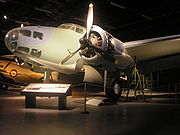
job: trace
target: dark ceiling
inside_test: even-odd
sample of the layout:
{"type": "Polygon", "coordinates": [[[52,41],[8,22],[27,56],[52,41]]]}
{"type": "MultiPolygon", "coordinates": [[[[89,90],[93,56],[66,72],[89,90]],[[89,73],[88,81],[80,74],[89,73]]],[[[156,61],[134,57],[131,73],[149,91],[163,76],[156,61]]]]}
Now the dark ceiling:
{"type": "Polygon", "coordinates": [[[88,5],[91,1],[94,5],[94,23],[100,26],[109,32],[116,37],[123,41],[127,41],[136,40],[155,37],[175,34],[179,34],[180,26],[180,0],[116,0],[55,0],[0,0],[0,54],[4,54],[8,53],[3,41],[6,33],[10,30],[15,27],[19,27],[23,22],[24,26],[31,25],[38,25],[53,26],[55,27],[63,23],[70,22],[79,24],[85,26],[86,20],[86,16],[88,8],[88,5]],[[4,17],[8,17],[5,19],[4,17]]]}

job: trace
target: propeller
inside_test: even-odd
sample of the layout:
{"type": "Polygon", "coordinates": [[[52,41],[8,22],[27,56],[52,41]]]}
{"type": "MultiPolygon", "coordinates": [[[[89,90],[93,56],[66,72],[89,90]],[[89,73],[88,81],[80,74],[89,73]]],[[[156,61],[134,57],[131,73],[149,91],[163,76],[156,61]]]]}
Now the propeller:
{"type": "MultiPolygon", "coordinates": [[[[92,27],[93,21],[93,4],[91,3],[90,2],[89,6],[87,18],[87,35],[86,33],[87,37],[86,36],[87,40],[89,38],[89,34],[92,27]]],[[[63,64],[69,60],[71,58],[80,50],[85,48],[87,46],[85,44],[81,44],[81,45],[78,49],[71,53],[61,61],[61,64],[63,64]]]]}
{"type": "Polygon", "coordinates": [[[102,54],[100,55],[113,63],[115,62],[115,58],[114,58],[107,52],[101,49],[101,47],[94,45],[87,39],[83,38],[81,38],[80,41],[81,45],[85,47],[93,48],[94,50],[100,54],[102,54]]]}
{"type": "Polygon", "coordinates": [[[89,40],[89,36],[93,23],[93,4],[91,3],[90,2],[87,16],[87,31],[86,38],[84,37],[79,40],[79,41],[81,45],[78,49],[71,53],[67,56],[61,61],[61,64],[63,64],[69,60],[71,58],[79,51],[86,48],[86,47],[91,48],[92,48],[102,55],[104,57],[109,60],[113,62],[115,61],[114,58],[110,57],[109,54],[102,50],[99,46],[95,45],[92,44],[89,40]]]}

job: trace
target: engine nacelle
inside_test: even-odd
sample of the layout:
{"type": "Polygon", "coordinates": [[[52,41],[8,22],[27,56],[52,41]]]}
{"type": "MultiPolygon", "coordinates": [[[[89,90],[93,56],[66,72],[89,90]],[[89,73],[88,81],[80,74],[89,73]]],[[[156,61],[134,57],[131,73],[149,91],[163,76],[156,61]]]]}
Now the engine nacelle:
{"type": "MultiPolygon", "coordinates": [[[[99,26],[93,25],[93,26],[90,32],[89,37],[89,41],[95,46],[96,46],[101,49],[101,50],[106,52],[113,57],[115,55],[119,55],[123,53],[125,49],[124,50],[123,43],[121,41],[115,38],[107,32],[105,31],[101,28],[99,26]]],[[[87,62],[98,64],[100,62],[101,62],[102,55],[97,52],[96,51],[95,49],[88,47],[87,47],[80,51],[82,59],[87,62]]]]}
{"type": "Polygon", "coordinates": [[[114,54],[122,54],[123,53],[125,49],[124,50],[123,42],[122,42],[116,38],[112,37],[110,40],[112,47],[113,45],[114,50],[114,54]]]}
{"type": "MultiPolygon", "coordinates": [[[[90,33],[89,34],[89,40],[94,46],[98,46],[99,47],[104,51],[106,51],[108,47],[108,42],[106,34],[104,30],[98,26],[94,25],[93,25],[90,33]]],[[[83,60],[88,62],[95,63],[98,61],[101,56],[101,55],[92,48],[90,48],[86,47],[85,49],[81,50],[81,52],[80,53],[83,60]]]]}
{"type": "Polygon", "coordinates": [[[89,39],[92,44],[98,46],[103,50],[105,51],[107,49],[108,45],[108,41],[106,33],[101,27],[94,25],[93,26],[89,35],[89,39]]]}

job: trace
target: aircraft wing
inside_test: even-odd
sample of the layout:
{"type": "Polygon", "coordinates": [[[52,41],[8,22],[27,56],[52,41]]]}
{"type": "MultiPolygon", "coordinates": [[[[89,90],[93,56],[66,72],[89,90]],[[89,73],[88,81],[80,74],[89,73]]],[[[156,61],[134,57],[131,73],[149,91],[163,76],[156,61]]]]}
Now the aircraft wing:
{"type": "Polygon", "coordinates": [[[2,55],[1,54],[0,59],[5,60],[12,61],[14,59],[15,55],[2,55]]]}
{"type": "Polygon", "coordinates": [[[139,62],[146,71],[152,71],[165,69],[174,68],[180,67],[180,33],[179,35],[175,35],[163,37],[149,39],[136,41],[129,42],[125,42],[124,45],[130,56],[134,57],[136,56],[137,61],[139,62]]]}

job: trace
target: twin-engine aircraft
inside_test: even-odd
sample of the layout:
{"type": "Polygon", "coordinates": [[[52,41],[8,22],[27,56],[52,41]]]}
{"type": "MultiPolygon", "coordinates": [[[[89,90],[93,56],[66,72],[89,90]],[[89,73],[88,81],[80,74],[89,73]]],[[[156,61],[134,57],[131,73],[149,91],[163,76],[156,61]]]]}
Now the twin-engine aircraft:
{"type": "MultiPolygon", "coordinates": [[[[118,99],[121,94],[120,71],[133,67],[135,62],[134,55],[139,62],[144,62],[171,55],[180,53],[180,44],[179,46],[180,35],[171,36],[131,42],[124,43],[114,37],[109,33],[98,26],[93,24],[93,4],[90,3],[87,18],[87,28],[81,26],[76,24],[69,23],[63,24],[56,28],[52,27],[36,26],[31,26],[16,28],[8,32],[5,37],[5,43],[8,49],[14,54],[25,62],[36,65],[40,67],[44,67],[46,70],[44,79],[47,83],[49,76],[49,72],[57,72],[63,74],[75,74],[82,73],[81,79],[85,82],[90,82],[104,84],[104,86],[110,85],[113,89],[107,89],[105,94],[109,97],[113,99],[118,99]]],[[[58,73],[56,78],[58,82],[58,73]]]]}

